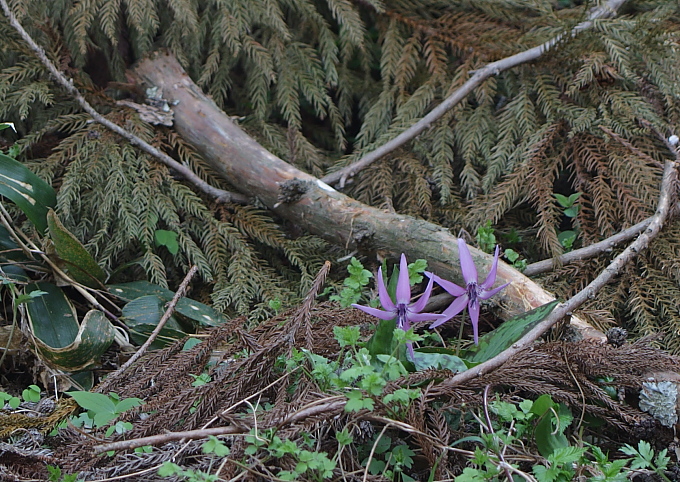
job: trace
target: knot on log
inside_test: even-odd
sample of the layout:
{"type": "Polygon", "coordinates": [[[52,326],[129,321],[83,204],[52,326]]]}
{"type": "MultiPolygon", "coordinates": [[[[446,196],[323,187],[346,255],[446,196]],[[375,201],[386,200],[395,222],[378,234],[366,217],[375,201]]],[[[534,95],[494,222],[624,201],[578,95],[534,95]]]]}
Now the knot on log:
{"type": "Polygon", "coordinates": [[[296,178],[284,182],[279,185],[279,191],[277,199],[277,205],[285,203],[293,203],[299,201],[303,195],[311,189],[310,181],[303,180],[296,178]]]}

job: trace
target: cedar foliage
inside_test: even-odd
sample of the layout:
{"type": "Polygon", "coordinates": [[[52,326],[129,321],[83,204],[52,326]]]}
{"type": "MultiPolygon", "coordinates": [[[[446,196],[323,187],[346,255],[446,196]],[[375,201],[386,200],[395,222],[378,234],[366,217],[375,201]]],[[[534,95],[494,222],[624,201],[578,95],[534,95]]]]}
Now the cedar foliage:
{"type": "MultiPolygon", "coordinates": [[[[159,46],[169,48],[203,89],[273,153],[317,176],[347,165],[407,128],[457,88],[480,66],[541,43],[583,21],[592,2],[488,0],[362,0],[13,0],[12,7],[26,28],[96,107],[108,117],[192,167],[203,179],[230,190],[171,129],[148,126],[131,110],[115,104],[116,99],[132,95],[125,90],[125,68],[159,46]]],[[[360,201],[430,219],[456,231],[464,228],[471,232],[490,219],[501,235],[513,228],[523,234],[523,244],[511,246],[532,260],[559,255],[563,249],[556,235],[566,221],[552,193],[581,193],[575,225],[582,245],[604,238],[651,215],[656,203],[663,159],[669,155],[653,131],[668,135],[678,123],[678,4],[662,0],[630,0],[617,18],[597,21],[592,29],[565,39],[544,57],[493,77],[410,144],[362,171],[347,190],[360,201]]],[[[175,283],[191,262],[199,265],[203,280],[213,283],[212,298],[219,309],[264,316],[268,299],[293,300],[308,288],[329,247],[317,237],[294,237],[263,209],[233,205],[217,207],[174,177],[169,170],[86,119],[74,102],[52,83],[43,68],[4,20],[0,21],[0,119],[18,123],[22,161],[59,188],[59,214],[104,266],[118,277],[143,275],[162,285],[175,283]],[[156,228],[177,231],[181,251],[175,258],[153,244],[156,228]],[[134,261],[144,273],[118,273],[116,269],[134,261]]],[[[590,319],[601,325],[617,321],[631,325],[641,334],[664,329],[672,349],[679,350],[669,336],[680,328],[680,315],[672,302],[679,289],[675,254],[680,250],[675,224],[623,276],[610,297],[601,297],[590,305],[590,319]]],[[[592,278],[605,262],[600,260],[559,271],[545,281],[564,297],[592,278]]]]}

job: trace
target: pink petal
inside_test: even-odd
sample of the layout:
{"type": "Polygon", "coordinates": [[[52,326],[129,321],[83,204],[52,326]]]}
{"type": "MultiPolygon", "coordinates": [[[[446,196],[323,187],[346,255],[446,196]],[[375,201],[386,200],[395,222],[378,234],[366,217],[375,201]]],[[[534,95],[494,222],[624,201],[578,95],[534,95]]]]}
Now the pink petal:
{"type": "Polygon", "coordinates": [[[409,356],[409,360],[414,361],[415,359],[414,354],[413,343],[411,342],[407,342],[406,347],[407,345],[407,349],[409,356]]]}
{"type": "Polygon", "coordinates": [[[480,309],[480,304],[477,302],[468,304],[468,311],[473,329],[474,342],[476,346],[478,343],[478,328],[480,309]]]}
{"type": "Polygon", "coordinates": [[[396,314],[393,312],[386,311],[375,308],[370,307],[356,304],[352,304],[352,306],[361,310],[371,315],[379,318],[385,320],[389,320],[395,318],[396,314]]]}
{"type": "Polygon", "coordinates": [[[467,284],[478,281],[478,276],[477,271],[470,253],[468,248],[465,242],[462,238],[458,238],[459,252],[459,256],[462,274],[464,279],[467,284]]]}
{"type": "Polygon", "coordinates": [[[497,245],[495,250],[494,259],[490,270],[484,282],[479,286],[484,289],[488,289],[492,287],[495,281],[498,263],[499,255],[499,246],[497,245]]]}
{"type": "Polygon", "coordinates": [[[432,278],[445,290],[449,293],[454,296],[461,296],[467,293],[467,290],[459,286],[452,282],[445,280],[438,276],[428,272],[424,273],[432,278]]]}
{"type": "Polygon", "coordinates": [[[426,304],[430,297],[433,286],[433,281],[434,281],[432,277],[430,277],[429,282],[424,292],[420,298],[414,303],[409,307],[409,312],[414,313],[420,313],[424,309],[426,304]]]}
{"type": "Polygon", "coordinates": [[[509,282],[508,282],[492,290],[483,290],[479,293],[478,297],[483,300],[486,300],[490,298],[499,292],[511,283],[509,282]]]}
{"type": "Polygon", "coordinates": [[[381,304],[385,310],[395,313],[397,310],[395,305],[392,301],[385,286],[380,266],[378,273],[377,280],[379,296],[381,304]]]}
{"type": "Polygon", "coordinates": [[[396,290],[396,304],[398,305],[402,304],[406,305],[410,303],[411,294],[408,270],[408,267],[405,255],[402,253],[400,262],[399,275],[396,290]]]}
{"type": "Polygon", "coordinates": [[[466,295],[456,298],[442,314],[446,316],[438,320],[429,327],[431,328],[435,328],[441,325],[463,311],[463,310],[467,305],[469,299],[466,293],[466,295]]]}

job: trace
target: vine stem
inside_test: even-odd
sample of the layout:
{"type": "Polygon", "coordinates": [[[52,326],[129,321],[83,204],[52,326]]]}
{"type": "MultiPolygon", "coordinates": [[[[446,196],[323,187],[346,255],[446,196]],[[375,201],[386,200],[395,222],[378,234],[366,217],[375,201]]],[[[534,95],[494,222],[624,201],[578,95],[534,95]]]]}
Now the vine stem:
{"type": "Polygon", "coordinates": [[[573,37],[581,31],[590,28],[594,20],[613,17],[626,0],[608,0],[607,2],[591,11],[586,20],[578,24],[568,33],[558,35],[540,45],[497,61],[489,63],[475,72],[472,77],[429,113],[402,133],[364,156],[353,164],[325,176],[321,180],[327,184],[332,185],[337,184],[341,190],[346,183],[347,179],[377,160],[415,138],[437,121],[487,79],[504,71],[517,66],[537,59],[569,35],[573,37]]]}
{"type": "Polygon", "coordinates": [[[11,25],[33,51],[59,84],[71,94],[82,108],[86,112],[98,123],[129,141],[143,151],[152,156],[168,167],[174,170],[204,193],[216,199],[217,202],[226,203],[230,202],[244,204],[248,204],[248,197],[243,195],[223,190],[212,186],[201,178],[189,168],[137,136],[107,119],[94,109],[75,86],[73,80],[66,77],[47,56],[44,49],[38,45],[23,27],[9,7],[7,0],[0,0],[0,5],[11,25]]]}

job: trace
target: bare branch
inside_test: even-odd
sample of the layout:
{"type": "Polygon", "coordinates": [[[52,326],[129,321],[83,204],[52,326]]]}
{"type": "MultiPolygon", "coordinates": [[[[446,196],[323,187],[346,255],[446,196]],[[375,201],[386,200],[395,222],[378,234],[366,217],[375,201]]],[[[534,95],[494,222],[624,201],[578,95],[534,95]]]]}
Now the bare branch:
{"type": "MultiPolygon", "coordinates": [[[[181,432],[170,432],[165,434],[115,442],[99,445],[94,447],[94,453],[97,454],[113,450],[124,450],[149,445],[157,445],[171,441],[186,439],[198,439],[205,438],[211,435],[215,436],[231,434],[247,433],[250,428],[245,423],[240,425],[201,429],[181,432]]],[[[338,396],[319,400],[317,404],[307,406],[302,409],[287,416],[286,418],[275,425],[277,428],[304,420],[309,417],[317,416],[321,414],[326,414],[343,410],[347,400],[344,396],[338,396]]]]}
{"type": "Polygon", "coordinates": [[[455,386],[482,375],[501,366],[513,356],[529,346],[560,320],[574,311],[589,299],[594,298],[600,290],[614,278],[626,264],[636,257],[639,252],[647,248],[649,244],[659,233],[671,211],[671,202],[675,195],[674,189],[677,183],[677,167],[680,162],[680,155],[676,152],[676,161],[666,161],[664,171],[657,210],[644,232],[620,254],[587,286],[573,297],[564,303],[557,306],[550,315],[516,343],[495,357],[466,371],[453,376],[442,383],[443,386],[455,386]]]}
{"type": "MultiPolygon", "coordinates": [[[[611,251],[614,246],[631,239],[646,229],[652,221],[654,217],[650,217],[612,236],[583,248],[578,249],[561,255],[556,259],[563,264],[567,264],[576,261],[588,259],[599,255],[602,253],[611,251]]],[[[528,265],[523,271],[526,276],[532,276],[552,270],[555,264],[553,259],[546,259],[528,265]]]]}
{"type": "Polygon", "coordinates": [[[13,28],[17,31],[22,38],[36,54],[39,59],[60,85],[68,91],[77,101],[80,105],[95,121],[124,138],[134,145],[157,159],[168,167],[176,171],[185,179],[190,182],[203,192],[212,197],[218,202],[225,203],[230,202],[244,204],[249,204],[247,196],[222,190],[211,185],[202,179],[188,167],[182,164],[142,139],[105,118],[94,109],[85,99],[75,86],[72,79],[68,79],[54,64],[47,56],[43,48],[37,44],[23,27],[9,7],[6,0],[0,0],[0,5],[13,28]]]}
{"type": "MultiPolygon", "coordinates": [[[[325,183],[331,185],[339,183],[338,187],[342,189],[348,179],[367,166],[410,141],[420,134],[466,97],[470,93],[490,77],[517,66],[537,59],[565,38],[566,34],[561,34],[538,46],[494,62],[488,64],[475,72],[473,76],[439,105],[412,126],[394,138],[364,156],[356,162],[340,170],[329,174],[321,179],[325,183]]],[[[608,0],[605,4],[592,10],[587,19],[576,26],[571,30],[570,35],[574,36],[579,32],[592,26],[593,20],[612,17],[626,0],[608,0]]]]}

